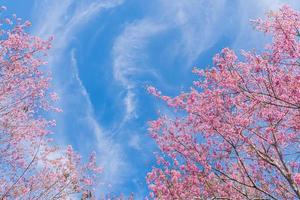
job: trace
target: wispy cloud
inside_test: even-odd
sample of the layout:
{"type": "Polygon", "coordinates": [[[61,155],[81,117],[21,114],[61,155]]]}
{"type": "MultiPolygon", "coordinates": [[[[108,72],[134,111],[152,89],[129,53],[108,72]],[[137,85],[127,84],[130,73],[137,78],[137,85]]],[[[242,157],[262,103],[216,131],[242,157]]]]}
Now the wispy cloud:
{"type": "Polygon", "coordinates": [[[126,91],[126,95],[123,102],[126,108],[125,116],[124,119],[125,121],[136,115],[135,110],[135,105],[136,101],[134,90],[136,86],[135,77],[145,71],[150,71],[144,66],[139,63],[145,58],[144,49],[146,46],[149,39],[156,34],[164,30],[164,26],[147,19],[142,20],[131,23],[124,28],[124,30],[118,38],[115,41],[113,48],[113,74],[116,81],[123,86],[126,91]]]}
{"type": "Polygon", "coordinates": [[[135,149],[137,150],[141,150],[141,147],[142,143],[140,135],[136,134],[132,134],[129,141],[129,146],[130,146],[135,149]]]}
{"type": "Polygon", "coordinates": [[[121,147],[117,144],[113,143],[107,136],[107,135],[96,119],[92,103],[91,102],[90,97],[88,93],[79,76],[76,55],[75,49],[72,49],[70,55],[71,62],[72,72],[74,78],[78,84],[78,88],[85,101],[80,103],[86,104],[85,109],[84,120],[86,124],[93,132],[96,137],[97,150],[99,157],[100,162],[100,166],[104,168],[104,174],[101,181],[103,183],[108,183],[112,184],[117,182],[120,178],[120,174],[123,169],[127,167],[123,157],[124,156],[121,152],[121,147]]]}
{"type": "Polygon", "coordinates": [[[99,15],[101,11],[115,7],[122,4],[124,0],[102,0],[90,1],[76,0],[54,1],[47,0],[45,1],[39,1],[36,4],[36,11],[37,21],[38,25],[35,32],[42,37],[45,37],[51,35],[55,35],[58,41],[55,42],[56,46],[54,47],[60,47],[67,44],[69,40],[76,31],[79,30],[80,26],[83,25],[93,18],[95,15],[99,15]],[[38,16],[40,16],[45,16],[42,18],[38,16]]]}
{"type": "Polygon", "coordinates": [[[179,41],[173,45],[171,57],[175,59],[177,55],[185,56],[187,61],[187,67],[204,51],[212,46],[217,40],[222,33],[220,29],[219,33],[215,31],[215,27],[223,20],[218,17],[222,14],[225,0],[214,2],[215,3],[195,0],[188,1],[158,0],[156,6],[156,10],[149,12],[154,15],[145,16],[142,20],[135,21],[126,25],[123,31],[115,40],[112,53],[113,59],[113,72],[115,80],[124,87],[126,94],[123,103],[126,109],[124,120],[125,121],[137,115],[136,110],[136,106],[138,99],[135,94],[135,89],[137,86],[137,76],[144,73],[150,73],[160,79],[161,79],[157,72],[145,63],[147,59],[148,53],[146,48],[151,38],[170,30],[178,30],[181,36],[179,41]]]}
{"type": "Polygon", "coordinates": [[[160,0],[160,12],[165,14],[160,16],[158,20],[163,21],[168,24],[169,28],[174,28],[179,30],[181,34],[180,40],[177,44],[177,51],[178,52],[174,51],[175,54],[183,54],[186,58],[187,61],[186,66],[190,66],[195,59],[204,51],[210,48],[218,39],[221,36],[224,29],[223,19],[219,16],[223,16],[226,11],[226,0],[210,1],[197,0],[183,1],[160,0]]]}
{"type": "MultiPolygon", "coordinates": [[[[71,91],[66,91],[66,85],[75,83],[76,91],[80,92],[71,94],[73,99],[80,107],[76,108],[73,107],[73,112],[78,114],[78,120],[73,122],[83,124],[86,126],[86,130],[90,130],[96,139],[96,150],[99,156],[100,164],[104,169],[103,176],[101,182],[105,184],[114,182],[120,180],[120,171],[126,166],[120,146],[109,139],[107,135],[109,135],[101,126],[96,118],[93,106],[91,102],[89,94],[80,78],[78,70],[76,55],[76,50],[72,49],[69,54],[69,45],[77,32],[94,17],[100,14],[104,10],[112,8],[122,4],[123,0],[99,0],[95,1],[83,0],[76,0],[54,1],[47,0],[45,1],[37,1],[35,7],[35,16],[45,16],[42,18],[38,17],[36,20],[37,27],[34,31],[36,35],[45,38],[54,35],[55,39],[53,43],[53,48],[49,55],[49,66],[51,66],[53,71],[66,71],[70,72],[62,75],[58,74],[54,74],[54,80],[55,90],[60,92],[61,100],[61,106],[66,105],[65,101],[69,101],[63,97],[71,91]]],[[[107,190],[107,185],[105,185],[97,191],[103,191],[107,190]]],[[[68,111],[68,107],[62,109],[68,111]]],[[[70,123],[66,121],[65,123],[70,123]]]]}

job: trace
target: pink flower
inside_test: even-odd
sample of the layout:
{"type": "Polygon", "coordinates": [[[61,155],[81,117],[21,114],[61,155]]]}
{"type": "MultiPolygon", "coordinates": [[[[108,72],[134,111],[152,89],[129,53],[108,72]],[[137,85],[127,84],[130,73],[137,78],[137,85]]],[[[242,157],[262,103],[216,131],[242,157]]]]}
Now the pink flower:
{"type": "Polygon", "coordinates": [[[300,185],[300,173],[296,173],[294,176],[294,179],[297,185],[300,185]]]}
{"type": "Polygon", "coordinates": [[[58,97],[57,93],[54,92],[50,94],[51,99],[54,101],[60,100],[59,99],[59,95],[58,97]]]}

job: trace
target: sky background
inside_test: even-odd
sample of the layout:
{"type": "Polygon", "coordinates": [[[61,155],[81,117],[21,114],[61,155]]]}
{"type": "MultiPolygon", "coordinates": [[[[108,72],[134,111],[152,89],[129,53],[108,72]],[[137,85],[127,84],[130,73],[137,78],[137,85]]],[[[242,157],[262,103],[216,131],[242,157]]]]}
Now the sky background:
{"type": "Polygon", "coordinates": [[[53,74],[52,88],[61,96],[58,105],[64,112],[50,116],[58,121],[55,130],[56,142],[63,146],[70,144],[85,157],[92,151],[96,151],[100,165],[105,169],[101,179],[101,183],[97,189],[98,194],[111,193],[123,193],[127,195],[134,192],[137,200],[148,194],[145,179],[147,173],[155,163],[153,152],[157,150],[153,141],[149,136],[147,130],[147,121],[155,119],[158,115],[158,110],[163,113],[169,112],[164,104],[147,93],[146,86],[153,85],[167,95],[174,96],[181,91],[187,91],[197,77],[191,73],[192,68],[196,66],[200,68],[210,67],[213,55],[225,47],[248,50],[261,49],[268,39],[261,33],[253,31],[249,20],[264,16],[267,10],[278,8],[281,4],[288,4],[297,9],[300,8],[300,0],[226,0],[76,0],[0,0],[1,4],[8,7],[6,14],[15,13],[20,17],[30,20],[33,25],[29,32],[45,39],[54,35],[53,47],[49,54],[47,67],[53,74]]]}

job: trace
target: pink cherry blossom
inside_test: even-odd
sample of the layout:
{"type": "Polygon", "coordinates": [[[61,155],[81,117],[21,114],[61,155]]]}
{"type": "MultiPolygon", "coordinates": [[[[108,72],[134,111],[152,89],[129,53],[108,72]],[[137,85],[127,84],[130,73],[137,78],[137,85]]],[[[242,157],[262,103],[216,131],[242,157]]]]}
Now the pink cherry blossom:
{"type": "Polygon", "coordinates": [[[295,174],[294,178],[297,185],[300,185],[300,173],[296,173],[298,174],[295,174]]]}
{"type": "Polygon", "coordinates": [[[164,96],[153,87],[148,88],[150,93],[166,102],[169,107],[175,111],[173,116],[162,116],[157,120],[150,122],[149,130],[161,151],[157,159],[159,163],[148,173],[147,180],[151,193],[150,197],[158,200],[181,199],[300,199],[299,157],[300,119],[300,84],[299,80],[300,72],[300,13],[287,6],[283,6],[276,12],[269,12],[265,20],[259,19],[252,22],[256,29],[263,32],[272,38],[272,42],[260,53],[253,51],[241,51],[242,57],[240,59],[232,49],[225,48],[213,58],[214,66],[210,69],[196,69],[192,70],[201,78],[196,81],[192,90],[173,97],[164,96]],[[180,115],[175,114],[179,109],[180,115]]]}
{"type": "MultiPolygon", "coordinates": [[[[43,69],[45,56],[44,55],[49,48],[51,39],[45,41],[35,36],[28,34],[26,28],[32,24],[29,22],[22,23],[15,15],[12,19],[4,19],[8,25],[0,27],[1,36],[0,45],[0,147],[0,199],[66,199],[71,198],[74,194],[83,196],[93,197],[94,187],[100,170],[96,163],[95,153],[87,163],[83,163],[79,155],[69,145],[66,150],[58,148],[50,137],[51,127],[55,125],[55,121],[43,117],[43,113],[60,110],[51,105],[52,100],[58,100],[58,96],[54,93],[50,94],[50,78],[47,72],[43,69]]],[[[5,10],[5,6],[0,9],[5,10]]]]}

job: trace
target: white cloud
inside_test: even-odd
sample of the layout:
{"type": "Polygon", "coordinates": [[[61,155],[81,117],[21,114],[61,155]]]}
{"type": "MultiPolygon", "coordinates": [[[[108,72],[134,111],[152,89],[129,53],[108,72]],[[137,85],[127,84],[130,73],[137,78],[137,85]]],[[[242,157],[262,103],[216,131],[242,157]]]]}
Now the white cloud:
{"type": "Polygon", "coordinates": [[[129,142],[129,146],[135,149],[136,150],[141,150],[141,144],[142,142],[140,136],[137,134],[132,134],[130,137],[129,142]]]}
{"type": "MultiPolygon", "coordinates": [[[[74,48],[69,54],[66,50],[71,41],[75,37],[75,33],[80,31],[82,27],[94,17],[98,15],[101,11],[115,7],[121,4],[124,0],[98,0],[94,1],[84,0],[73,0],[55,1],[46,0],[42,1],[37,1],[35,6],[34,15],[37,16],[35,34],[43,38],[46,38],[52,35],[54,35],[53,47],[49,55],[49,66],[51,66],[53,71],[67,71],[72,73],[63,74],[63,76],[59,74],[53,74],[55,87],[54,90],[60,92],[61,100],[61,105],[64,105],[64,94],[69,91],[64,91],[64,87],[72,82],[75,82],[77,86],[76,90],[81,92],[72,94],[73,99],[80,108],[72,108],[74,110],[78,109],[78,121],[85,124],[87,130],[91,130],[93,132],[87,134],[94,134],[96,139],[98,156],[100,161],[100,165],[104,168],[104,172],[101,182],[106,184],[98,190],[96,190],[105,192],[108,183],[114,183],[121,180],[121,170],[125,168],[126,164],[123,158],[123,154],[119,145],[114,143],[96,119],[94,109],[87,91],[79,76],[76,57],[74,48]],[[70,58],[71,65],[69,66],[62,65],[62,63],[68,63],[66,58],[70,58]],[[82,113],[82,109],[84,109],[84,113],[82,113]]],[[[63,110],[70,109],[70,108],[63,108],[63,110]]]]}
{"type": "Polygon", "coordinates": [[[99,14],[101,11],[115,7],[123,3],[123,0],[98,0],[94,1],[74,0],[54,1],[47,0],[43,1],[39,1],[39,3],[36,3],[35,16],[37,16],[37,24],[36,28],[35,33],[41,37],[45,38],[54,35],[55,37],[55,42],[54,49],[56,50],[65,47],[68,43],[73,36],[74,38],[74,34],[80,27],[80,26],[85,24],[95,16],[99,14]]]}
{"type": "Polygon", "coordinates": [[[137,100],[135,98],[135,93],[133,93],[133,92],[129,90],[126,95],[124,99],[125,104],[126,108],[126,115],[124,119],[125,120],[127,121],[128,120],[132,117],[137,117],[137,113],[135,112],[136,106],[136,104],[135,106],[137,100]]]}
{"type": "Polygon", "coordinates": [[[224,15],[226,11],[225,0],[211,1],[196,0],[184,1],[161,0],[161,12],[165,13],[159,17],[161,21],[163,21],[168,24],[170,28],[176,28],[180,30],[181,36],[180,40],[177,45],[178,52],[175,51],[174,53],[186,55],[187,61],[186,66],[191,67],[192,62],[204,51],[210,48],[218,39],[222,34],[224,27],[222,24],[224,19],[220,17],[224,15]]]}
{"type": "Polygon", "coordinates": [[[77,62],[75,53],[75,49],[72,49],[71,54],[71,64],[73,76],[76,80],[78,84],[78,88],[81,94],[84,98],[86,102],[80,102],[86,104],[85,115],[85,119],[84,117],[85,122],[90,128],[96,136],[98,147],[97,151],[98,151],[99,158],[100,162],[100,166],[104,168],[104,174],[101,182],[110,183],[114,183],[119,181],[121,174],[120,174],[123,169],[127,167],[125,162],[122,157],[124,156],[121,152],[121,147],[117,144],[113,143],[108,137],[107,139],[105,132],[98,122],[95,118],[93,107],[89,95],[80,78],[78,72],[77,62]]]}
{"type": "Polygon", "coordinates": [[[139,66],[137,62],[138,61],[142,60],[145,55],[143,51],[147,43],[147,39],[156,34],[162,31],[162,26],[154,22],[147,19],[142,20],[134,22],[126,26],[124,30],[120,36],[116,40],[113,47],[113,66],[114,78],[122,85],[127,89],[134,89],[135,85],[134,81],[130,79],[130,76],[134,76],[138,73],[144,71],[143,66],[139,66]]]}
{"type": "Polygon", "coordinates": [[[144,19],[139,21],[134,22],[127,25],[122,33],[115,41],[113,48],[113,73],[115,80],[123,86],[127,92],[126,96],[123,102],[126,108],[126,112],[125,114],[124,121],[129,119],[136,114],[135,111],[135,102],[136,102],[134,90],[136,86],[134,78],[139,74],[144,73],[142,72],[150,70],[139,64],[139,62],[145,58],[144,49],[146,47],[148,39],[162,31],[163,31],[164,27],[159,24],[147,19],[144,19]]]}
{"type": "Polygon", "coordinates": [[[261,37],[253,30],[248,20],[264,17],[264,15],[267,11],[273,9],[277,9],[284,4],[289,4],[294,8],[299,9],[300,5],[298,0],[256,0],[250,1],[238,0],[234,2],[230,0],[207,1],[203,0],[192,0],[188,1],[172,0],[160,0],[159,10],[160,14],[156,19],[165,22],[170,27],[174,27],[179,29],[181,33],[181,38],[177,45],[177,51],[173,51],[173,55],[184,54],[187,58],[186,66],[190,67],[194,60],[202,53],[207,50],[215,44],[221,36],[228,35],[232,30],[236,31],[238,35],[234,44],[235,47],[253,48],[258,47],[262,44],[261,37]]]}
{"type": "Polygon", "coordinates": [[[159,35],[165,31],[177,29],[182,34],[179,42],[173,45],[172,52],[174,59],[179,54],[184,54],[187,58],[188,62],[186,66],[192,67],[191,64],[201,53],[213,45],[221,34],[221,30],[216,33],[215,28],[221,20],[218,16],[222,15],[222,10],[224,6],[225,0],[221,0],[213,3],[195,0],[188,1],[158,0],[156,10],[149,13],[155,13],[138,21],[133,22],[126,25],[123,31],[117,38],[114,43],[112,55],[113,57],[113,71],[115,80],[123,86],[127,94],[123,101],[126,108],[126,112],[124,117],[124,121],[137,115],[136,108],[137,99],[134,91],[137,86],[136,82],[136,78],[139,74],[146,73],[150,73],[160,79],[160,76],[144,62],[147,58],[146,48],[152,36],[159,35]]]}

